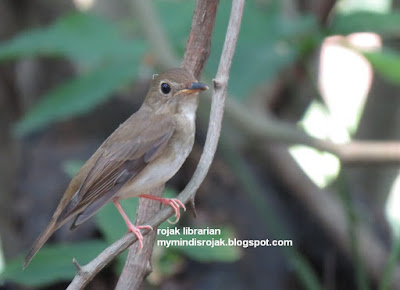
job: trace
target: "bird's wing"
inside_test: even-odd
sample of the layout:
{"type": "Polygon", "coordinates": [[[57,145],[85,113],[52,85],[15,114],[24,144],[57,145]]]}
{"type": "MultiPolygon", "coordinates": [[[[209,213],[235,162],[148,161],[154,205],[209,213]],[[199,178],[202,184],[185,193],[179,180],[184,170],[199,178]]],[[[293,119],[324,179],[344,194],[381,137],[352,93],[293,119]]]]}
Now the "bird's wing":
{"type": "Polygon", "coordinates": [[[116,195],[121,188],[130,180],[140,173],[146,166],[150,162],[162,154],[167,146],[169,141],[175,130],[175,124],[172,117],[164,115],[157,115],[144,120],[141,118],[141,124],[135,124],[131,120],[128,124],[124,124],[103,144],[102,153],[88,174],[80,188],[72,198],[61,213],[58,218],[59,223],[72,216],[78,214],[72,226],[74,228],[89,218],[116,195]],[[136,125],[135,130],[131,127],[136,125]]]}

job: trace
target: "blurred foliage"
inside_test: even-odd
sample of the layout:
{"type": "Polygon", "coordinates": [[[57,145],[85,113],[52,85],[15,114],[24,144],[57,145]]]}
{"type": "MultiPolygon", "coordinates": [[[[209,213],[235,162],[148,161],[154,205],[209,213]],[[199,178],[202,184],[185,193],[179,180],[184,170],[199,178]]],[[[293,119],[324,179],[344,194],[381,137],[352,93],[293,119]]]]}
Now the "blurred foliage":
{"type": "Polygon", "coordinates": [[[400,53],[388,50],[385,50],[380,52],[364,52],[363,55],[365,56],[375,69],[378,72],[388,81],[398,85],[400,84],[400,53]]]}
{"type": "Polygon", "coordinates": [[[93,109],[99,104],[108,99],[115,90],[128,83],[137,76],[138,69],[140,60],[146,49],[146,45],[142,39],[129,40],[122,37],[116,26],[102,18],[89,14],[73,13],[62,17],[55,23],[46,28],[35,29],[18,35],[0,46],[0,60],[7,60],[31,56],[60,56],[85,65],[86,71],[83,75],[58,86],[45,94],[41,99],[22,119],[16,126],[16,134],[21,135],[43,127],[56,121],[64,120],[76,115],[85,113],[93,109]]]}
{"type": "MultiPolygon", "coordinates": [[[[138,70],[147,48],[146,42],[141,37],[129,38],[122,34],[118,26],[98,16],[87,13],[73,13],[64,16],[50,26],[26,31],[5,42],[0,45],[0,62],[25,57],[49,56],[66,58],[85,68],[81,75],[50,90],[41,99],[22,119],[16,126],[16,133],[22,135],[44,127],[56,121],[62,121],[77,115],[86,113],[105,101],[117,90],[137,77],[138,70]]],[[[289,17],[284,14],[282,6],[273,1],[268,5],[262,5],[250,0],[243,17],[243,23],[234,61],[231,69],[229,91],[235,96],[242,100],[257,89],[258,85],[272,80],[286,67],[314,49],[323,40],[323,34],[347,34],[360,31],[372,31],[388,37],[399,34],[400,20],[399,13],[381,14],[370,12],[358,12],[337,16],[325,32],[319,28],[313,15],[300,15],[296,17],[289,17]]],[[[179,54],[183,53],[189,31],[194,2],[156,1],[158,11],[170,9],[176,13],[160,13],[161,20],[173,46],[179,54]]],[[[213,38],[213,49],[205,71],[211,76],[216,70],[224,39],[226,25],[229,17],[230,1],[221,1],[213,38]]],[[[379,60],[370,62],[378,71],[391,80],[390,66],[381,66],[379,60]]],[[[388,57],[377,52],[373,60],[388,57]]]]}
{"type": "MultiPolygon", "coordinates": [[[[240,35],[236,48],[235,55],[230,74],[230,80],[228,90],[232,96],[236,97],[240,100],[243,100],[254,92],[260,84],[269,82],[275,78],[283,69],[295,61],[299,58],[321,40],[318,25],[316,24],[315,17],[311,15],[302,15],[297,17],[287,16],[283,11],[283,7],[272,0],[270,5],[263,5],[252,2],[247,3],[243,17],[240,35]]],[[[213,35],[212,44],[213,49],[206,67],[206,72],[214,76],[217,68],[225,37],[227,23],[229,18],[230,8],[230,1],[221,1],[213,35]]]]}
{"type": "Polygon", "coordinates": [[[0,274],[0,279],[28,286],[43,286],[51,284],[58,281],[69,280],[75,276],[76,272],[76,268],[72,262],[73,258],[76,258],[79,263],[85,264],[89,262],[108,245],[105,241],[94,240],[92,241],[69,244],[46,245],[40,250],[31,263],[24,271],[22,267],[24,259],[24,254],[7,262],[4,272],[0,274]]]}
{"type": "Polygon", "coordinates": [[[400,34],[400,13],[396,12],[385,14],[380,13],[368,12],[362,11],[364,12],[356,12],[349,14],[341,15],[339,14],[333,21],[329,28],[329,33],[335,35],[337,34],[342,35],[347,35],[352,33],[361,32],[373,32],[378,34],[383,37],[392,37],[400,34]]]}
{"type": "Polygon", "coordinates": [[[391,288],[391,282],[394,272],[399,260],[400,256],[400,239],[399,237],[395,237],[392,241],[392,247],[391,249],[389,258],[386,263],[385,268],[380,284],[378,288],[380,290],[387,290],[391,288]]]}
{"type": "Polygon", "coordinates": [[[45,94],[41,100],[30,110],[16,126],[16,134],[22,135],[33,130],[43,127],[55,121],[59,121],[67,119],[74,115],[86,113],[91,110],[97,105],[108,99],[113,91],[130,81],[137,73],[137,66],[134,62],[113,62],[104,67],[88,73],[69,82],[61,85],[45,94]]]}
{"type": "Polygon", "coordinates": [[[47,27],[33,29],[23,32],[12,39],[2,44],[0,48],[0,61],[9,60],[24,57],[41,56],[64,57],[72,61],[81,63],[89,67],[93,67],[117,60],[137,60],[139,52],[137,48],[143,49],[144,44],[143,40],[137,39],[134,40],[125,38],[116,26],[103,18],[87,13],[77,13],[71,13],[59,18],[55,23],[47,27]]]}
{"type": "MultiPolygon", "coordinates": [[[[36,103],[16,125],[16,134],[23,135],[41,129],[55,122],[65,120],[88,112],[107,100],[116,91],[136,79],[149,45],[140,37],[123,35],[119,26],[101,17],[88,13],[72,13],[61,17],[53,24],[23,32],[11,39],[0,44],[0,61],[7,61],[30,57],[62,57],[74,63],[79,71],[79,75],[51,89],[36,103]]],[[[245,100],[262,84],[267,83],[278,77],[285,68],[302,59],[320,45],[325,36],[367,31],[376,32],[387,39],[399,35],[400,21],[399,12],[381,13],[359,11],[335,16],[328,27],[321,28],[313,15],[300,14],[295,16],[285,14],[282,1],[247,1],[239,40],[230,76],[229,92],[240,100],[245,100]]],[[[71,262],[73,256],[81,263],[86,263],[108,245],[126,232],[125,223],[110,203],[97,214],[96,220],[105,241],[91,241],[66,245],[45,246],[25,271],[21,272],[22,256],[8,262],[0,278],[28,285],[46,285],[58,280],[71,279],[76,271],[71,262]]],[[[159,13],[161,21],[171,43],[178,55],[183,55],[193,13],[194,1],[166,1],[156,0],[157,11],[173,11],[173,13],[159,13]]],[[[179,256],[184,255],[201,262],[218,261],[233,261],[239,258],[240,254],[237,248],[175,247],[154,250],[163,253],[158,256],[161,272],[168,275],[172,263],[179,263],[179,256]]],[[[400,55],[397,51],[387,49],[374,52],[362,52],[377,72],[389,81],[399,84],[400,68],[400,55]]],[[[205,72],[213,76],[217,68],[230,12],[231,1],[221,1],[215,26],[211,54],[205,72]]],[[[318,279],[306,260],[291,249],[286,253],[304,285],[309,289],[320,289],[318,279]]],[[[250,198],[264,221],[272,229],[279,224],[279,219],[272,213],[264,211],[268,202],[259,199],[261,195],[253,194],[250,198]]],[[[240,176],[247,176],[240,181],[249,193],[259,186],[253,182],[249,170],[240,176]]],[[[130,217],[134,219],[138,199],[124,200],[123,205],[130,217]]],[[[71,176],[81,167],[81,162],[70,162],[64,166],[71,176]]],[[[234,235],[229,227],[217,227],[222,229],[224,238],[234,235]]],[[[120,256],[115,270],[119,272],[125,259],[120,256]]],[[[383,283],[390,281],[390,266],[383,283]]],[[[242,162],[231,158],[232,162],[242,162]]],[[[167,194],[174,195],[170,190],[167,194]]]]}
{"type": "MultiPolygon", "coordinates": [[[[248,195],[248,198],[260,218],[260,224],[266,228],[271,232],[272,236],[281,238],[290,236],[289,231],[285,223],[281,222],[284,218],[279,215],[276,209],[272,206],[264,193],[265,192],[265,188],[250,170],[248,165],[242,156],[236,154],[235,148],[226,144],[230,144],[229,139],[222,131],[219,145],[222,149],[221,151],[232,170],[234,172],[239,184],[248,195]]],[[[319,290],[323,288],[320,283],[316,272],[305,257],[294,247],[282,247],[281,250],[294,270],[301,283],[305,289],[314,290],[319,290]]]]}

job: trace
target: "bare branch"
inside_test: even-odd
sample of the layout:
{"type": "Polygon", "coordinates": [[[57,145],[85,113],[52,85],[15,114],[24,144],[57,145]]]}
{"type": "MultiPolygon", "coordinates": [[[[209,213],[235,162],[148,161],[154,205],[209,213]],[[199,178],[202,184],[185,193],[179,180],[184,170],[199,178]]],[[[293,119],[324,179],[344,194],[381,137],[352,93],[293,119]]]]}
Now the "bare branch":
{"type": "MultiPolygon", "coordinates": [[[[224,46],[217,74],[214,81],[215,87],[215,92],[212,101],[210,120],[204,151],[202,155],[194,175],[184,190],[179,194],[178,198],[185,204],[192,199],[207,174],[215,153],[219,138],[224,108],[225,100],[230,68],[239,33],[244,5],[244,0],[234,0],[232,4],[232,8],[224,46]]],[[[132,234],[128,233],[103,251],[100,255],[86,265],[81,267],[82,272],[88,273],[84,276],[77,274],[67,289],[81,289],[86,286],[103,267],[138,239],[132,234]]],[[[157,213],[152,219],[145,223],[155,228],[172,215],[173,211],[171,208],[164,208],[157,213]]],[[[186,67],[190,67],[189,63],[198,63],[196,59],[191,59],[188,63],[186,67]]],[[[142,231],[144,235],[149,231],[142,231]]],[[[198,75],[202,69],[198,69],[198,75]]],[[[204,1],[197,1],[201,4],[204,1]]],[[[203,33],[210,32],[204,31],[203,33]]]]}
{"type": "Polygon", "coordinates": [[[213,31],[217,9],[220,0],[197,0],[196,6],[192,21],[192,30],[189,36],[186,48],[182,67],[191,72],[197,79],[200,76],[211,50],[211,36],[210,31],[213,31]]]}
{"type": "Polygon", "coordinates": [[[354,141],[343,144],[337,144],[328,140],[324,140],[313,137],[290,123],[266,117],[266,116],[257,112],[249,112],[250,109],[245,110],[241,105],[229,98],[226,107],[227,117],[228,115],[230,122],[242,130],[242,133],[248,136],[261,138],[267,141],[279,142],[289,144],[302,144],[310,146],[320,150],[329,152],[337,156],[343,163],[350,164],[381,163],[391,163],[400,164],[400,142],[390,141],[386,142],[370,141],[354,141]]]}

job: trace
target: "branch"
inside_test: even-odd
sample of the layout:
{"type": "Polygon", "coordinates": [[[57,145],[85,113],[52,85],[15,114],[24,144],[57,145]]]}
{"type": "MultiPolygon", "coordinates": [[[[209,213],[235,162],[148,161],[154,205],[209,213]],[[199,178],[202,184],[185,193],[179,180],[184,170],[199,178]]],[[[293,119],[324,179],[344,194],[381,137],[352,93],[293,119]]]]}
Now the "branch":
{"type": "MultiPolygon", "coordinates": [[[[198,0],[196,3],[196,7],[192,21],[192,29],[187,43],[182,67],[191,72],[197,79],[200,76],[211,50],[211,46],[212,32],[214,27],[217,9],[220,0],[198,0]]],[[[224,55],[222,53],[221,59],[222,61],[224,55]]],[[[228,34],[230,26],[228,26],[228,34]]]]}
{"type": "Polygon", "coordinates": [[[210,118],[204,150],[194,174],[192,178],[184,190],[179,195],[179,196],[185,204],[187,202],[193,197],[203,181],[208,171],[215,154],[220,134],[225,102],[229,73],[239,33],[244,5],[244,0],[233,0],[232,7],[228,27],[216,77],[214,80],[214,94],[212,100],[210,118]]]}
{"type": "Polygon", "coordinates": [[[267,141],[279,142],[289,144],[301,144],[310,146],[320,150],[329,152],[337,156],[343,163],[350,164],[381,163],[391,163],[400,164],[400,142],[390,141],[392,142],[378,141],[354,141],[343,144],[337,144],[328,140],[324,140],[313,137],[290,123],[266,117],[266,116],[257,112],[249,112],[249,109],[245,110],[241,105],[229,98],[227,103],[226,110],[229,121],[241,130],[245,137],[254,137],[261,138],[267,141]]]}
{"type": "MultiPolygon", "coordinates": [[[[153,231],[146,235],[143,241],[143,248],[139,251],[137,242],[130,246],[128,255],[122,272],[115,289],[139,289],[143,281],[152,271],[151,262],[151,258],[153,250],[153,247],[156,236],[157,228],[153,226],[153,231]]],[[[146,224],[146,221],[153,217],[156,213],[160,211],[161,203],[159,202],[143,198],[140,198],[135,223],[137,225],[141,225],[146,224]]],[[[161,197],[164,190],[164,184],[160,187],[156,189],[150,194],[157,197],[161,197]]]]}
{"type": "MultiPolygon", "coordinates": [[[[244,0],[234,0],[232,6],[230,18],[220,62],[216,77],[214,81],[214,87],[215,91],[212,103],[209,126],[204,150],[194,175],[184,190],[179,195],[178,197],[184,204],[191,200],[207,174],[215,153],[220,133],[227,87],[229,76],[228,76],[239,32],[244,5],[244,0]]],[[[98,256],[86,265],[80,266],[80,270],[75,277],[67,289],[81,289],[87,285],[102,268],[137,240],[135,235],[128,233],[107,248],[98,256]]],[[[160,224],[173,214],[172,208],[164,208],[145,224],[155,227],[159,226],[160,224]]],[[[149,231],[145,230],[141,234],[146,235],[149,231]]],[[[201,4],[202,0],[197,2],[201,4]]]]}
{"type": "MultiPolygon", "coordinates": [[[[210,0],[206,1],[197,1],[195,10],[193,16],[191,29],[182,66],[199,78],[211,49],[211,39],[219,1],[210,0]]],[[[139,252],[137,242],[130,247],[123,271],[117,283],[116,289],[138,289],[147,275],[151,273],[151,259],[157,229],[155,226],[153,232],[144,237],[143,249],[139,252]]],[[[150,1],[134,1],[135,9],[138,18],[142,24],[143,30],[157,57],[164,60],[166,64],[173,66],[177,61],[170,46],[167,41],[166,34],[157,20],[158,18],[150,1]]],[[[148,202],[140,200],[137,213],[136,224],[143,224],[153,216],[160,210],[161,206],[160,202],[148,202]]],[[[153,196],[161,197],[163,193],[164,186],[152,193],[153,196]]]]}

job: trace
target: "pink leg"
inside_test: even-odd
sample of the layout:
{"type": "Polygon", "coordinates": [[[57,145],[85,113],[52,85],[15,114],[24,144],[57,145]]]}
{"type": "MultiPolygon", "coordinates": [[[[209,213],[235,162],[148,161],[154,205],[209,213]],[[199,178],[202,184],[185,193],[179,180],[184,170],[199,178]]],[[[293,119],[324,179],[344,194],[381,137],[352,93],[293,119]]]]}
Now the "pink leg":
{"type": "Polygon", "coordinates": [[[113,201],[114,204],[121,215],[125,221],[129,231],[136,235],[137,239],[138,238],[139,245],[139,249],[140,251],[143,247],[143,237],[140,231],[140,229],[150,229],[152,232],[153,228],[152,227],[147,225],[143,226],[137,226],[133,225],[121,206],[118,198],[114,198],[113,201]]]}
{"type": "Polygon", "coordinates": [[[162,204],[171,206],[174,210],[175,212],[176,220],[173,222],[167,221],[171,223],[171,224],[175,224],[179,221],[180,217],[180,207],[182,207],[186,212],[186,208],[185,206],[181,201],[177,199],[165,198],[156,197],[151,195],[141,194],[139,197],[160,201],[162,204]]]}

